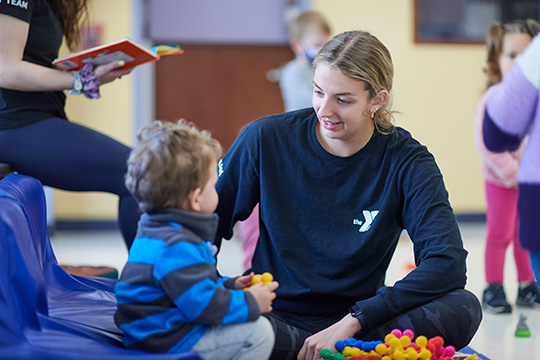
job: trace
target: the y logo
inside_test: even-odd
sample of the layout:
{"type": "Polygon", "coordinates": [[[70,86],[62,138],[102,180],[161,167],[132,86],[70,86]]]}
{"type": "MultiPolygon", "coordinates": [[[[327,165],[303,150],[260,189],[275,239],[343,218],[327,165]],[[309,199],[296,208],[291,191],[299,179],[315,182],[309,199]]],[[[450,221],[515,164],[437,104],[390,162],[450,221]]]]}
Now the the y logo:
{"type": "Polygon", "coordinates": [[[223,174],[224,170],[223,163],[223,159],[220,159],[219,163],[218,161],[218,177],[219,177],[223,174]]]}
{"type": "Polygon", "coordinates": [[[371,226],[375,218],[378,214],[379,212],[378,210],[372,211],[367,210],[363,210],[363,215],[365,220],[363,223],[361,220],[357,219],[353,219],[353,224],[356,225],[361,225],[359,232],[366,232],[371,226]]]}

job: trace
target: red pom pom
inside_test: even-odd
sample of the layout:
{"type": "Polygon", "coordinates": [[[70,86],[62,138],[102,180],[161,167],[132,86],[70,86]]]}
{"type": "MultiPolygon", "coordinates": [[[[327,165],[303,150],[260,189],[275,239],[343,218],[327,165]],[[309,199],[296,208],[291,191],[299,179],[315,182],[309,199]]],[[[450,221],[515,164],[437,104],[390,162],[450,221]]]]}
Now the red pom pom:
{"type": "Polygon", "coordinates": [[[432,341],[433,341],[436,347],[439,348],[443,346],[444,345],[444,341],[442,337],[440,336],[436,336],[429,340],[432,341]]]}

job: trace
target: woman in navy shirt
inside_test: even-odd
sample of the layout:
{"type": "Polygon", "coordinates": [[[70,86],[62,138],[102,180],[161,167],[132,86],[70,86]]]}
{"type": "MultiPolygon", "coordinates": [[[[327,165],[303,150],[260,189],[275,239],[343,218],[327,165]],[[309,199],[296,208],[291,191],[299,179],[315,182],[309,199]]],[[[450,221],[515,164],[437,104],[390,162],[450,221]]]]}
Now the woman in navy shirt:
{"type": "Polygon", "coordinates": [[[364,31],[350,31],[336,36],[325,45],[314,61],[314,81],[313,108],[262,118],[246,126],[220,164],[220,177],[217,187],[220,197],[217,213],[220,217],[217,241],[231,238],[234,224],[248,217],[256,203],[260,203],[260,235],[252,264],[254,272],[270,271],[280,283],[270,318],[276,333],[276,342],[272,359],[319,359],[321,348],[333,349],[336,341],[354,337],[364,340],[382,340],[393,328],[412,329],[417,335],[442,336],[446,343],[459,349],[469,343],[480,324],[482,313],[478,298],[464,289],[466,282],[466,256],[458,226],[439,170],[432,155],[405,130],[392,125],[391,95],[393,68],[390,52],[377,38],[364,31]],[[407,231],[413,243],[416,269],[392,286],[385,286],[385,275],[403,229],[407,231]]]}

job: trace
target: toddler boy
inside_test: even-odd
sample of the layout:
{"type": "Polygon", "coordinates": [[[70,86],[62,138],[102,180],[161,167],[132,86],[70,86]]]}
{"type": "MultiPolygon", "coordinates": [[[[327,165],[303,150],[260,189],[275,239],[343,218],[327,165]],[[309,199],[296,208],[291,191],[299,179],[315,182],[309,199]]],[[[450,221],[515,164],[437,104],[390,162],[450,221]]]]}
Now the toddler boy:
{"type": "Polygon", "coordinates": [[[206,132],[197,130],[193,125],[181,120],[177,123],[155,121],[140,131],[137,143],[129,157],[126,185],[138,202],[143,214],[139,222],[136,238],[130,250],[128,261],[115,288],[118,305],[114,320],[124,334],[123,341],[127,348],[153,352],[178,353],[191,350],[197,352],[205,359],[267,359],[274,345],[274,333],[268,320],[259,314],[271,312],[277,281],[264,286],[260,283],[249,287],[253,274],[232,278],[221,277],[216,268],[214,239],[219,219],[214,212],[219,201],[215,186],[218,178],[217,164],[222,152],[219,143],[206,132]]]}

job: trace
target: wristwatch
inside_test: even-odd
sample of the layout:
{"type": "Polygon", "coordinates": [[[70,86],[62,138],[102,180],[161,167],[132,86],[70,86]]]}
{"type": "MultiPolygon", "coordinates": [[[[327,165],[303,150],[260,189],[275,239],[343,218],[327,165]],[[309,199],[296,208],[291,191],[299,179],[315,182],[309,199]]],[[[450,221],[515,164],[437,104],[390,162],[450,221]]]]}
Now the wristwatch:
{"type": "Polygon", "coordinates": [[[359,321],[362,328],[362,330],[366,328],[366,324],[365,317],[362,310],[359,306],[356,304],[349,308],[349,313],[359,321]]]}

